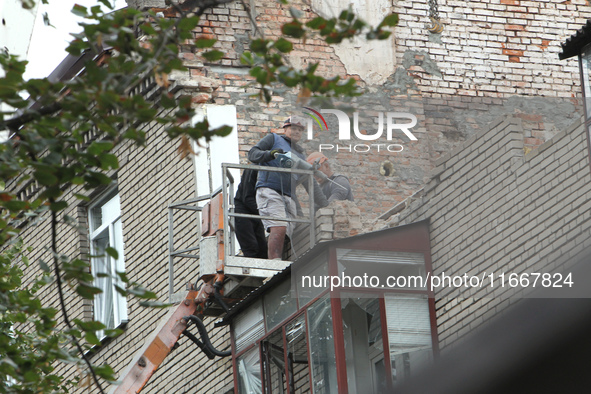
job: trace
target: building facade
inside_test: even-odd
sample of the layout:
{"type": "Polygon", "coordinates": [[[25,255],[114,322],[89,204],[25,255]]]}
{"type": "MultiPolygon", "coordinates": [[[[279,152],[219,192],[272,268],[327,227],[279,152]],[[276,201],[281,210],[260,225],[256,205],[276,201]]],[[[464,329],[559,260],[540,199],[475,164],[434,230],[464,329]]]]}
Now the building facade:
{"type": "MultiPolygon", "coordinates": [[[[374,44],[347,43],[334,47],[313,39],[297,43],[290,57],[294,65],[304,67],[310,62],[320,62],[319,70],[325,75],[355,76],[367,93],[351,101],[333,101],[330,105],[354,107],[359,114],[361,132],[348,142],[336,139],[337,117],[325,115],[329,130],[316,130],[305,144],[310,153],[330,144],[342,147],[323,151],[334,164],[335,171],[350,177],[356,203],[336,203],[319,213],[318,224],[322,240],[359,234],[388,225],[407,225],[429,219],[429,253],[433,274],[505,267],[518,270],[535,264],[551,267],[552,254],[561,254],[555,243],[578,246],[587,233],[587,203],[583,200],[589,176],[583,127],[569,127],[581,117],[580,78],[575,60],[559,61],[560,44],[591,16],[591,8],[586,1],[542,2],[516,0],[482,1],[447,1],[436,9],[444,30],[433,34],[425,28],[430,12],[428,1],[379,2],[357,10],[372,22],[389,12],[397,12],[401,19],[390,40],[374,44]],[[401,133],[374,141],[378,144],[399,144],[403,151],[378,150],[358,135],[373,135],[375,118],[384,122],[388,112],[412,113],[417,120],[414,142],[401,133]]],[[[176,143],[163,134],[156,123],[146,125],[146,149],[124,144],[117,149],[120,169],[112,175],[113,185],[82,205],[70,194],[68,214],[89,230],[82,232],[66,225],[60,226],[59,249],[81,259],[109,245],[123,247],[119,259],[93,263],[97,269],[124,268],[129,278],[156,292],[163,302],[169,299],[168,263],[169,256],[167,207],[172,203],[211,193],[222,182],[220,162],[246,163],[246,152],[268,132],[279,130],[287,116],[303,111],[296,92],[276,89],[268,106],[249,95],[257,92],[239,58],[256,32],[252,21],[270,37],[278,36],[281,24],[289,20],[289,10],[270,0],[250,1],[217,6],[203,16],[194,36],[214,36],[227,55],[218,63],[206,63],[190,44],[180,48],[188,71],[170,76],[175,90],[192,96],[193,106],[212,123],[233,125],[233,134],[209,145],[209,151],[189,160],[177,158],[176,143]]],[[[121,300],[104,293],[103,300],[81,303],[71,291],[66,298],[73,318],[104,318],[113,327],[123,327],[123,335],[96,348],[91,356],[94,363],[108,362],[121,376],[168,311],[141,307],[136,299],[121,300]]],[[[217,393],[248,392],[238,379],[240,359],[249,349],[237,351],[234,337],[234,356],[210,360],[185,337],[152,376],[142,392],[217,393]]],[[[468,332],[486,322],[511,302],[502,298],[483,301],[471,293],[463,302],[454,294],[439,293],[429,306],[432,349],[446,350],[468,332]]],[[[174,250],[182,250],[198,245],[200,217],[190,210],[175,217],[174,250]]],[[[194,258],[175,259],[173,293],[183,292],[187,283],[195,283],[200,261],[194,258]]],[[[31,261],[49,259],[43,247],[48,241],[47,221],[24,229],[25,243],[33,247],[31,261]]],[[[303,20],[349,6],[348,1],[293,3],[304,12],[303,20]]],[[[227,350],[232,343],[229,327],[214,327],[214,319],[205,319],[214,347],[227,350]]],[[[175,11],[158,0],[129,1],[130,7],[151,8],[172,19],[175,11]]],[[[397,360],[377,354],[374,375],[389,374],[397,360]]],[[[368,298],[343,312],[346,307],[331,305],[334,310],[352,315],[377,307],[368,298]]],[[[310,386],[294,386],[296,392],[325,392],[311,380],[310,386]]],[[[350,367],[342,363],[336,378],[343,388],[350,367]]],[[[388,320],[385,294],[379,300],[382,321],[388,320]]],[[[46,301],[57,306],[57,294],[46,294],[46,301]]],[[[264,335],[287,335],[287,328],[282,328],[264,335]]],[[[74,376],[80,372],[63,366],[65,375],[74,376]]],[[[299,305],[290,316],[304,316],[299,305]]],[[[78,392],[97,392],[95,388],[81,387],[78,392]]],[[[37,273],[33,268],[27,272],[29,280],[37,273]]],[[[333,379],[328,367],[325,380],[333,379]]],[[[21,193],[30,193],[25,184],[21,193]]]]}

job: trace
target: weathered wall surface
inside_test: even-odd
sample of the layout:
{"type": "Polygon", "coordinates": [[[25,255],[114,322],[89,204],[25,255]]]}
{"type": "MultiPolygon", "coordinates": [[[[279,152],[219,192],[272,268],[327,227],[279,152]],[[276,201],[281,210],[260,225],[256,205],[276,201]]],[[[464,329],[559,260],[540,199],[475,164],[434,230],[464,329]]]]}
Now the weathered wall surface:
{"type": "MultiPolygon", "coordinates": [[[[429,22],[427,1],[396,1],[388,4],[376,3],[372,9],[399,12],[400,20],[392,40],[379,44],[392,47],[391,53],[354,43],[344,43],[334,47],[313,39],[296,43],[290,59],[294,66],[303,67],[312,62],[320,62],[319,70],[322,74],[357,78],[367,91],[364,96],[347,102],[333,102],[334,105],[347,105],[360,112],[360,128],[371,134],[376,130],[375,120],[379,112],[412,112],[420,121],[414,130],[419,140],[412,142],[398,134],[390,143],[402,143],[405,151],[397,153],[373,150],[367,153],[351,151],[346,146],[368,143],[355,137],[348,141],[337,141],[336,117],[327,114],[328,130],[315,129],[314,139],[306,142],[308,152],[317,151],[321,143],[345,145],[345,149],[324,151],[331,161],[336,172],[346,174],[351,180],[358,204],[365,218],[375,218],[394,203],[402,201],[428,180],[435,161],[478,130],[488,128],[487,124],[500,115],[512,114],[524,120],[525,149],[535,148],[573,122],[572,110],[563,106],[581,107],[574,99],[579,93],[579,82],[577,60],[559,61],[560,44],[591,16],[591,8],[584,0],[564,2],[546,1],[497,0],[470,2],[453,1],[439,4],[439,14],[444,26],[442,34],[430,34],[424,26],[429,22]],[[383,79],[378,82],[361,60],[344,54],[364,50],[363,62],[373,62],[383,79]],[[529,102],[532,96],[562,99],[544,103],[538,109],[529,102]],[[383,166],[394,168],[384,175],[383,166]],[[443,117],[441,108],[451,109],[443,117]],[[464,110],[469,104],[479,109],[464,110]],[[368,73],[357,71],[360,67],[368,73]]],[[[187,46],[182,54],[191,70],[186,75],[197,79],[206,75],[219,81],[220,86],[208,94],[196,95],[194,103],[233,104],[237,106],[241,157],[246,161],[246,152],[269,131],[280,131],[284,119],[292,113],[303,114],[303,104],[296,101],[298,93],[278,86],[269,105],[247,95],[258,93],[248,82],[253,82],[239,61],[240,54],[248,48],[249,35],[257,36],[246,11],[251,10],[259,28],[268,37],[276,37],[281,23],[289,21],[289,10],[278,6],[276,2],[265,0],[231,4],[208,12],[195,32],[196,36],[212,34],[221,41],[217,44],[228,56],[215,64],[203,64],[195,50],[187,46]]],[[[316,12],[331,15],[331,8],[348,8],[347,0],[308,6],[297,2],[290,4],[304,11],[303,21],[316,16],[316,12]]],[[[309,106],[319,109],[323,104],[308,101],[309,106]]],[[[389,143],[384,137],[375,143],[389,143]]]]}
{"type": "Polygon", "coordinates": [[[422,91],[444,94],[457,94],[469,96],[504,97],[509,94],[555,97],[571,97],[580,90],[576,60],[558,61],[561,44],[591,17],[591,8],[586,0],[552,1],[499,0],[469,2],[452,0],[439,3],[439,14],[445,28],[440,35],[432,35],[424,30],[429,3],[418,1],[395,1],[395,11],[399,12],[401,22],[396,34],[397,46],[406,50],[400,50],[399,59],[403,65],[406,51],[418,51],[427,53],[431,62],[436,66],[441,75],[433,75],[418,62],[406,61],[414,81],[422,91]]]}
{"type": "MultiPolygon", "coordinates": [[[[585,131],[581,124],[557,134],[535,151],[524,155],[522,130],[519,119],[511,118],[497,121],[490,130],[481,132],[465,142],[455,151],[439,161],[435,176],[420,192],[383,217],[389,226],[410,223],[425,219],[430,220],[433,275],[473,275],[528,272],[553,273],[568,259],[576,261],[578,254],[591,244],[591,202],[588,197],[591,192],[591,178],[585,131]]],[[[454,290],[451,285],[435,291],[439,338],[443,349],[496,315],[517,298],[510,298],[506,288],[493,294],[491,289],[486,287],[476,292],[454,290]]]]}
{"type": "MultiPolygon", "coordinates": [[[[378,112],[409,111],[418,116],[417,143],[398,137],[392,142],[405,144],[402,153],[376,152],[367,155],[344,150],[326,152],[336,171],[350,177],[359,210],[360,221],[372,219],[409,196],[430,179],[431,171],[439,164],[438,177],[427,187],[422,201],[402,215],[401,224],[429,217],[433,220],[432,247],[435,272],[477,270],[512,263],[519,267],[551,257],[553,241],[566,245],[587,232],[588,206],[583,197],[590,179],[581,128],[563,132],[577,116],[578,103],[562,100],[559,106],[546,102],[536,106],[518,94],[571,99],[579,93],[579,77],[575,60],[558,61],[559,45],[591,16],[591,8],[585,0],[549,1],[494,0],[488,1],[447,1],[438,8],[445,29],[438,35],[429,34],[423,25],[428,22],[427,1],[397,1],[387,7],[400,14],[400,24],[394,31],[392,67],[377,79],[359,72],[354,58],[342,59],[350,48],[334,48],[312,39],[296,44],[291,61],[298,67],[319,60],[322,74],[358,77],[368,94],[349,103],[362,114],[362,129],[376,130],[372,120],[378,112]],[[489,131],[491,119],[509,112],[522,120],[520,129],[514,121],[498,123],[489,131]],[[437,160],[457,147],[461,148],[437,164],[437,160]],[[544,144],[536,153],[524,154],[530,148],[544,144]],[[453,108],[445,115],[440,108],[453,108]],[[560,225],[561,231],[548,230],[560,225]]],[[[246,161],[246,152],[268,132],[278,130],[287,116],[302,109],[295,92],[282,88],[276,89],[269,105],[247,95],[256,92],[238,56],[248,48],[249,36],[256,34],[246,11],[252,10],[256,21],[269,37],[277,36],[280,24],[288,20],[290,11],[271,0],[236,2],[212,10],[204,16],[194,35],[214,35],[228,55],[217,64],[204,64],[190,44],[182,47],[180,52],[189,70],[175,78],[189,80],[200,89],[192,92],[195,107],[208,103],[237,105],[240,155],[246,161]]],[[[161,300],[167,301],[167,204],[194,196],[194,177],[191,162],[177,159],[175,146],[152,124],[148,130],[147,150],[124,145],[118,153],[122,167],[117,175],[121,197],[126,261],[129,278],[157,292],[161,300]]],[[[183,338],[179,349],[175,350],[145,389],[146,393],[179,392],[226,392],[231,388],[232,374],[229,359],[210,361],[183,338]]],[[[93,356],[93,362],[108,361],[118,372],[124,369],[165,311],[144,309],[130,298],[128,312],[130,321],[124,335],[102,348],[93,356]]],[[[442,295],[438,302],[439,336],[444,348],[505,306],[497,300],[459,303],[442,295]]],[[[49,243],[48,221],[23,231],[27,244],[36,248],[31,261],[50,258],[42,248],[49,243]]],[[[67,226],[59,226],[59,248],[76,256],[78,248],[88,251],[87,236],[67,226]]],[[[320,143],[335,143],[335,121],[328,116],[329,131],[317,130],[313,141],[306,142],[309,151],[317,150],[320,143]]],[[[179,247],[195,245],[195,225],[188,216],[179,222],[179,247]]],[[[92,305],[79,303],[70,292],[66,297],[72,317],[92,318],[92,305]]],[[[86,209],[70,198],[72,209],[67,213],[85,224],[86,209]]],[[[194,262],[184,261],[179,276],[193,282],[194,262]]],[[[132,6],[166,7],[163,0],[129,0],[132,6]]],[[[215,346],[225,349],[229,343],[227,332],[214,337],[215,346]]],[[[305,19],[315,17],[314,9],[304,5],[305,19]]],[[[47,295],[47,302],[57,305],[55,292],[47,295]]],[[[351,145],[366,142],[353,138],[351,145]]],[[[37,271],[30,269],[27,279],[37,271]]]]}

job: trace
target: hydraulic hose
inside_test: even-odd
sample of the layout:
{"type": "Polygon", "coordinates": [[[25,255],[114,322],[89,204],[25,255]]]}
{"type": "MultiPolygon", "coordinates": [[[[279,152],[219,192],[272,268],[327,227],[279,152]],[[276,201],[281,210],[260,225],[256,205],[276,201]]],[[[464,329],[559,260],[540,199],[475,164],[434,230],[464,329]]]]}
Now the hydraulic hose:
{"type": "Polygon", "coordinates": [[[215,300],[224,310],[227,314],[229,312],[229,308],[227,304],[225,303],[221,294],[220,293],[220,289],[222,288],[223,284],[222,282],[215,282],[213,286],[214,288],[214,298],[215,300]]]}
{"type": "Polygon", "coordinates": [[[215,355],[196,337],[190,332],[186,328],[183,332],[183,334],[199,347],[206,355],[210,360],[214,359],[215,355]]]}
{"type": "Polygon", "coordinates": [[[193,322],[196,324],[200,334],[203,343],[210,352],[215,355],[221,357],[227,357],[231,355],[231,350],[224,351],[220,351],[215,348],[212,344],[210,340],[205,326],[203,322],[199,317],[192,315],[186,316],[182,319],[193,322]]]}

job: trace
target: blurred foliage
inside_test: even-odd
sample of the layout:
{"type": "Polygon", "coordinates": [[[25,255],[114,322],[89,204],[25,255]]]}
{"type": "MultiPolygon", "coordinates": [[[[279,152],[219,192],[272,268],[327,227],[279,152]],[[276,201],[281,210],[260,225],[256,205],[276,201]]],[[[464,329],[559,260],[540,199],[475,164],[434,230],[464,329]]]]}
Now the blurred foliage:
{"type": "MultiPolygon", "coordinates": [[[[71,12],[85,19],[82,32],[74,35],[67,51],[84,62],[84,68],[67,80],[53,81],[45,79],[22,80],[27,62],[3,52],[0,53],[0,103],[5,104],[0,113],[0,130],[9,130],[11,138],[0,145],[0,325],[0,393],[37,393],[66,392],[75,385],[90,385],[90,377],[114,381],[113,371],[108,365],[92,366],[82,354],[100,343],[95,333],[106,328],[102,323],[77,320],[70,322],[66,308],[44,305],[38,294],[43,287],[57,285],[60,293],[63,279],[81,298],[92,299],[97,292],[88,262],[61,254],[54,244],[48,248],[52,261],[37,261],[39,277],[23,285],[21,280],[29,252],[23,245],[18,231],[24,226],[33,224],[41,218],[50,218],[53,238],[58,225],[77,226],[76,221],[63,213],[68,207],[65,196],[72,193],[72,186],[84,191],[74,196],[86,202],[91,191],[108,186],[120,164],[113,150],[124,141],[131,141],[141,148],[146,142],[145,123],[157,122],[171,139],[179,139],[181,157],[191,153],[188,141],[227,135],[232,130],[227,126],[211,130],[206,119],[196,124],[189,123],[194,114],[189,97],[172,94],[169,76],[174,70],[186,70],[179,56],[179,47],[190,43],[206,64],[222,60],[226,54],[217,48],[215,35],[201,36],[193,31],[204,11],[231,0],[189,1],[180,6],[170,5],[179,17],[165,18],[150,11],[143,12],[129,8],[113,12],[108,0],[99,0],[99,5],[87,8],[76,4],[71,12]],[[76,364],[83,373],[67,381],[53,371],[57,361],[76,364]],[[149,100],[141,93],[142,83],[152,79],[159,89],[149,100]],[[30,196],[17,195],[15,191],[31,182],[38,189],[30,196]],[[57,320],[66,322],[59,330],[57,320]]],[[[275,86],[285,86],[296,89],[300,96],[353,96],[362,94],[354,79],[317,75],[318,63],[313,63],[301,71],[289,65],[288,54],[308,39],[320,39],[332,45],[359,36],[369,39],[387,39],[398,21],[397,14],[388,15],[376,28],[370,27],[349,9],[330,19],[318,16],[304,22],[303,12],[291,7],[291,20],[281,27],[282,36],[271,40],[260,35],[251,42],[249,51],[242,54],[241,62],[249,68],[262,100],[270,102],[275,86]]],[[[127,287],[116,289],[121,293],[150,300],[157,296],[129,280],[123,272],[117,276],[127,287]]],[[[33,8],[34,0],[21,0],[23,8],[33,8]]],[[[108,336],[117,336],[121,330],[105,330],[108,336]]]]}

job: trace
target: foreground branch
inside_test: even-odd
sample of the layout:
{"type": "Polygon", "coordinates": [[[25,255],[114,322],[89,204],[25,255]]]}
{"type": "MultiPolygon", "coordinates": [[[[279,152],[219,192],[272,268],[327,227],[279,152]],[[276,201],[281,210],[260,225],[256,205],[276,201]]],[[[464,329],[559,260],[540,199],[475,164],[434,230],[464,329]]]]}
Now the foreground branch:
{"type": "MultiPolygon", "coordinates": [[[[71,330],[73,327],[69,319],[65,303],[62,285],[60,268],[59,267],[59,261],[57,249],[57,219],[56,212],[52,210],[51,213],[51,248],[53,256],[54,268],[60,303],[64,321],[69,329],[71,330]]],[[[90,362],[87,358],[83,350],[76,337],[72,333],[70,335],[79,352],[89,369],[95,383],[101,393],[104,394],[103,389],[90,362]]],[[[55,202],[53,199],[49,201],[53,204],[55,202]]]]}

